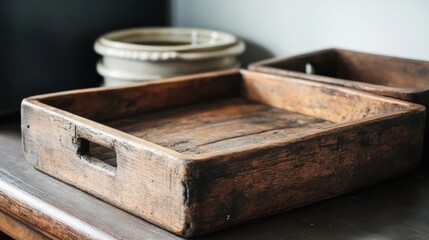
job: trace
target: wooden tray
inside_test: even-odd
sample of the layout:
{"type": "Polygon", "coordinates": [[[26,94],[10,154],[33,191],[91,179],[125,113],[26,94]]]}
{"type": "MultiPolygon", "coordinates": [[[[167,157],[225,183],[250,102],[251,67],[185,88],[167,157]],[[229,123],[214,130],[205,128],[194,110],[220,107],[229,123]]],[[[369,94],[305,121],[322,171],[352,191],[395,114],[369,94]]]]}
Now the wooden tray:
{"type": "MultiPolygon", "coordinates": [[[[357,52],[339,49],[329,49],[301,55],[278,59],[270,59],[250,64],[249,69],[262,72],[305,79],[314,81],[327,83],[361,90],[417,103],[429,108],[429,62],[397,58],[357,52]]],[[[429,117],[426,122],[425,144],[424,159],[429,159],[429,117]]],[[[429,161],[424,163],[429,167],[429,161]]]]}
{"type": "Polygon", "coordinates": [[[241,70],[202,74],[120,88],[99,88],[44,95],[25,99],[22,104],[22,124],[23,146],[26,157],[36,168],[179,235],[187,237],[203,234],[245,221],[328,198],[410,171],[418,164],[421,152],[425,112],[423,106],[340,87],[320,83],[241,70]]]}

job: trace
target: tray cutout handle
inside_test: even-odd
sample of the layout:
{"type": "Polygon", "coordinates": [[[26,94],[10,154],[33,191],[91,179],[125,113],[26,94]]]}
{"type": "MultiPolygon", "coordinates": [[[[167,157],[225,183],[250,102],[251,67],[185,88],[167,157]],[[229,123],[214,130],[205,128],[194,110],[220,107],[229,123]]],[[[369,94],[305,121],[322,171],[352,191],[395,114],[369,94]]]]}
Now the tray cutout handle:
{"type": "Polygon", "coordinates": [[[78,144],[77,153],[80,157],[99,168],[105,170],[112,175],[116,175],[117,165],[117,154],[115,150],[110,146],[93,142],[85,138],[81,137],[78,140],[78,144]]]}
{"type": "Polygon", "coordinates": [[[313,64],[309,62],[305,64],[305,73],[311,75],[311,74],[315,74],[315,70],[313,64]]]}

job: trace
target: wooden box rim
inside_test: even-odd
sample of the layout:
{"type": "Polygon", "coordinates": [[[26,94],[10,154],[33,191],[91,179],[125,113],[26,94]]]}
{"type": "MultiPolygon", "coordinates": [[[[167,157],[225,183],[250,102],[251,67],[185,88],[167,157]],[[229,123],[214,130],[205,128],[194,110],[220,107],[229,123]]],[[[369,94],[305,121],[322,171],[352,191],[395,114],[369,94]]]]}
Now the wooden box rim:
{"type": "MultiPolygon", "coordinates": [[[[358,90],[341,86],[331,85],[321,82],[317,82],[286,76],[279,76],[271,74],[256,72],[252,70],[238,69],[240,70],[229,70],[212,73],[207,73],[176,77],[171,78],[160,81],[140,83],[135,85],[114,87],[102,87],[90,88],[82,90],[72,90],[38,95],[26,98],[22,102],[23,106],[29,104],[37,108],[45,109],[52,114],[64,117],[73,122],[79,122],[83,124],[113,137],[120,137],[130,143],[142,145],[148,148],[163,152],[183,161],[197,161],[210,159],[214,157],[253,150],[263,149],[267,146],[273,146],[273,142],[266,143],[256,147],[252,146],[246,146],[239,148],[224,150],[219,154],[215,152],[205,154],[191,155],[184,154],[141,138],[136,137],[132,135],[112,127],[107,126],[101,123],[82,117],[78,115],[41,102],[44,99],[59,96],[77,94],[85,92],[89,92],[108,91],[114,89],[127,89],[138,88],[143,86],[164,84],[169,82],[186,81],[194,77],[203,78],[221,74],[233,74],[238,73],[242,75],[247,74],[259,75],[259,76],[282,81],[286,81],[297,82],[301,84],[310,85],[320,87],[327,87],[348,93],[361,95],[367,98],[378,99],[393,104],[398,104],[404,106],[410,111],[425,111],[425,107],[422,105],[358,90]]],[[[278,141],[274,145],[280,145],[303,140],[321,135],[328,132],[332,132],[342,128],[352,127],[361,123],[366,123],[382,119],[388,119],[398,114],[405,112],[405,110],[398,110],[398,111],[386,113],[341,123],[335,123],[330,126],[324,127],[316,131],[311,131],[297,138],[278,141]]]]}
{"type": "Polygon", "coordinates": [[[301,72],[268,66],[269,65],[308,56],[325,53],[326,52],[345,52],[376,57],[380,57],[391,60],[413,63],[423,63],[429,65],[429,61],[411,59],[370,53],[362,52],[339,48],[330,48],[296,55],[288,57],[281,57],[262,60],[249,64],[249,69],[253,71],[257,71],[274,74],[277,73],[308,80],[331,84],[344,87],[353,87],[358,90],[369,91],[382,91],[391,94],[400,94],[402,99],[409,99],[411,94],[429,93],[429,83],[427,87],[415,88],[396,87],[383,85],[381,84],[370,83],[343,78],[339,78],[315,74],[314,75],[310,75],[301,72]]]}

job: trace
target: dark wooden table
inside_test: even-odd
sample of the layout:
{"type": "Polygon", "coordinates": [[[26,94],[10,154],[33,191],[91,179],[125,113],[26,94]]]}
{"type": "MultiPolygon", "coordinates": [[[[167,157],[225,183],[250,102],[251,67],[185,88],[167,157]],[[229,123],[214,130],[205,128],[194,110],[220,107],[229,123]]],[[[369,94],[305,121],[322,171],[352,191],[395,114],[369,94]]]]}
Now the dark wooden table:
{"type": "MultiPolygon", "coordinates": [[[[46,238],[61,239],[178,239],[180,238],[138,218],[128,214],[93,197],[34,169],[27,163],[21,151],[21,143],[19,127],[19,119],[11,117],[0,121],[0,230],[17,239],[42,239],[46,238]]],[[[207,236],[203,239],[384,239],[429,239],[429,179],[426,174],[415,173],[368,188],[295,210],[242,225],[207,236]]]]}

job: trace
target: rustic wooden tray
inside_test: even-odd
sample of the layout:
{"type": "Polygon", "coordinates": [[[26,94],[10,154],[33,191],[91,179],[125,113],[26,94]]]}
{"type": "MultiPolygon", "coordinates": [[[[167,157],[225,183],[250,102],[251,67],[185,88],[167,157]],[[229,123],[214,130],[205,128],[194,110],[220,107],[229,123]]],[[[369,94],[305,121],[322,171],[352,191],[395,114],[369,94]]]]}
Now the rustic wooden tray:
{"type": "MultiPolygon", "coordinates": [[[[353,51],[338,49],[328,49],[286,58],[270,59],[250,64],[249,69],[262,72],[305,79],[314,81],[327,83],[361,90],[417,103],[429,108],[429,62],[362,53],[353,51]]],[[[426,122],[425,145],[424,159],[429,158],[429,117],[426,122]]],[[[425,164],[429,166],[429,160],[425,164]]]]}
{"type": "Polygon", "coordinates": [[[425,112],[423,106],[345,88],[309,81],[242,70],[202,74],[120,88],[99,88],[44,95],[25,99],[22,104],[22,123],[23,147],[27,158],[36,168],[177,234],[187,237],[203,234],[245,221],[335,196],[412,170],[418,163],[421,152],[425,112]]]}

